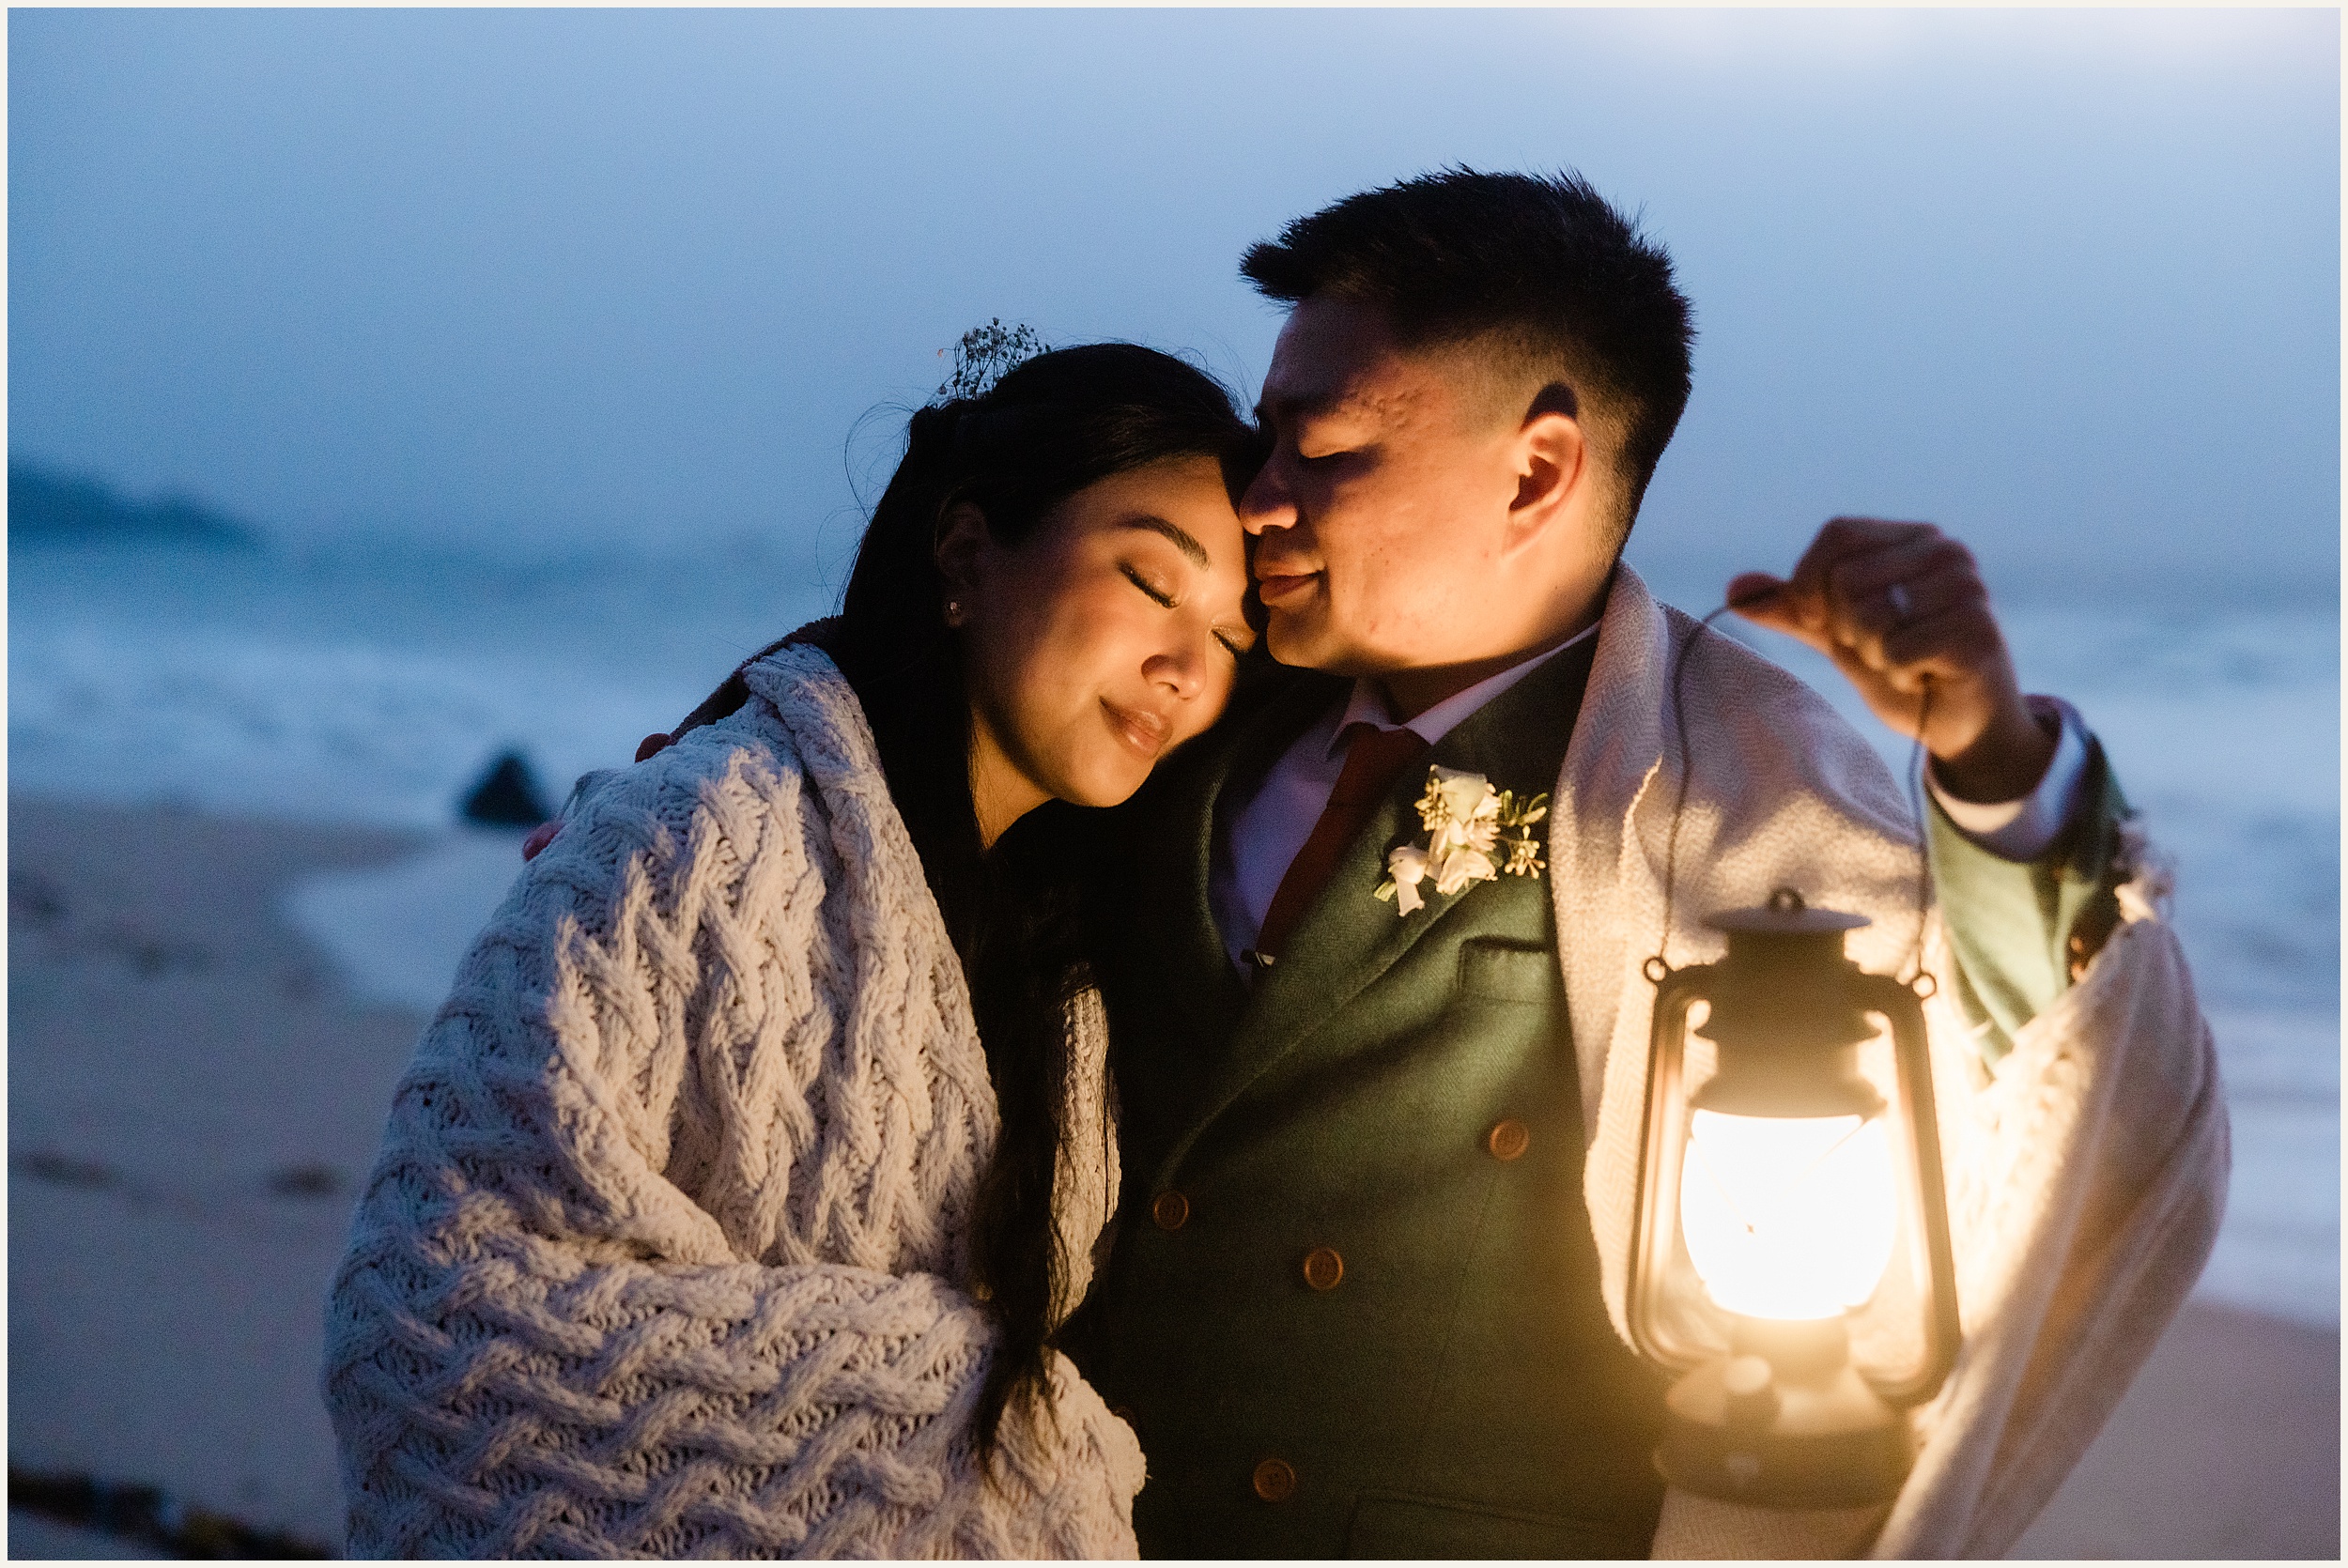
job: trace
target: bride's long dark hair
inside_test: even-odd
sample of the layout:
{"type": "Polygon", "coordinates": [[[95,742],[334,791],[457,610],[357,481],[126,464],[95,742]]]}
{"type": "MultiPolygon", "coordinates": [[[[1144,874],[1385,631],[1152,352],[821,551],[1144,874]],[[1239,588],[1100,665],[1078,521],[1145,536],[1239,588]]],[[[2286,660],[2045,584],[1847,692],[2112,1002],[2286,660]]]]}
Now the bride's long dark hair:
{"type": "MultiPolygon", "coordinates": [[[[817,638],[857,692],[877,744],[881,763],[965,970],[1000,1113],[1000,1135],[979,1193],[971,1252],[973,1282],[997,1325],[999,1339],[981,1394],[976,1432],[989,1451],[1015,1394],[1049,1402],[1045,1369],[1053,1305],[1073,1260],[1060,1256],[1052,1219],[1057,1152],[1072,1130],[1062,1126],[1071,1069],[1064,1008],[1089,980],[1084,881],[1099,815],[1054,801],[1029,813],[988,849],[981,845],[970,785],[971,710],[960,637],[943,619],[947,588],[935,553],[944,514],[959,501],[977,506],[996,542],[1016,548],[1067,499],[1098,481],[1166,460],[1204,456],[1220,462],[1234,499],[1253,472],[1256,438],[1223,385],[1182,361],[1135,345],[1101,344],[1043,352],[1018,364],[981,395],[937,402],[912,414],[904,454],[873,513],[836,618],[817,638]]],[[[740,692],[722,688],[687,726],[741,702],[740,692]]]]}

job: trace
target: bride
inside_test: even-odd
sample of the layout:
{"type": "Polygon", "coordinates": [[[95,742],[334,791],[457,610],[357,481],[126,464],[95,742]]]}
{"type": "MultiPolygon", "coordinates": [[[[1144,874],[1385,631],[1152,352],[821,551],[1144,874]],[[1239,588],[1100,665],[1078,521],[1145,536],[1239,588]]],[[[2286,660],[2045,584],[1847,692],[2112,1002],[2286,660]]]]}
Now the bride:
{"type": "Polygon", "coordinates": [[[1082,959],[1089,807],[1125,800],[1166,753],[1215,721],[1252,639],[1237,495],[1253,444],[1226,391],[1180,361],[1137,346],[1098,344],[1029,358],[984,393],[921,408],[860,547],[841,612],[749,660],[672,737],[653,737],[636,766],[588,777],[471,950],[401,1083],[329,1302],[323,1391],[337,1432],[353,1556],[1134,1556],[1130,1506],[1143,1475],[1136,1439],[1050,1344],[1086,1288],[1118,1180],[1102,1013],[1082,959]]]}

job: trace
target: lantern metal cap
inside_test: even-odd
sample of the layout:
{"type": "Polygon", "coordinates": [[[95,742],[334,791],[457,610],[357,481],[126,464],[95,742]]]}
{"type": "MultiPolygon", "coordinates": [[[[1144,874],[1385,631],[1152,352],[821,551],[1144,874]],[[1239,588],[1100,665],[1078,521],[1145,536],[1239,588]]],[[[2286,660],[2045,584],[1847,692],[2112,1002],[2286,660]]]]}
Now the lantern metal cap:
{"type": "Polygon", "coordinates": [[[1773,891],[1764,906],[1724,912],[1708,916],[1704,923],[1716,930],[1731,933],[1760,933],[1784,935],[1820,935],[1860,929],[1872,923],[1865,915],[1833,910],[1811,908],[1797,890],[1783,887],[1773,891]]]}

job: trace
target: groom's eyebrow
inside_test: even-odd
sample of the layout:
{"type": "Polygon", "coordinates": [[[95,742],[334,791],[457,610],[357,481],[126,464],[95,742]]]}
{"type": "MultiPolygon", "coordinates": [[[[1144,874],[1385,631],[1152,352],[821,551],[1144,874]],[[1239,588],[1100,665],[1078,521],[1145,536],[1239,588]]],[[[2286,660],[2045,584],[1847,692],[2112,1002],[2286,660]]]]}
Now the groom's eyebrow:
{"type": "Polygon", "coordinates": [[[1335,401],[1325,395],[1284,394],[1264,398],[1256,405],[1254,414],[1259,426],[1264,426],[1275,417],[1292,421],[1300,417],[1326,412],[1335,401]]]}
{"type": "Polygon", "coordinates": [[[1210,565],[1210,557],[1203,546],[1189,532],[1168,520],[1152,515],[1140,514],[1124,519],[1122,526],[1152,531],[1166,538],[1197,567],[1204,569],[1210,565]]]}

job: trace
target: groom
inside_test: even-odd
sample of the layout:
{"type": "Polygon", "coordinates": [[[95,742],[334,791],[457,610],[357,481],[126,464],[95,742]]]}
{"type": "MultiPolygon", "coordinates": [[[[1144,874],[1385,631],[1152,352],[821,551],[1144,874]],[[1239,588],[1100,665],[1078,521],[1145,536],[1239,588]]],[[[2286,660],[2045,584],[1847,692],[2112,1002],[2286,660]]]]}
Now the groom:
{"type": "MultiPolygon", "coordinates": [[[[1548,872],[1379,897],[1391,848],[1409,840],[1430,762],[1471,771],[1523,796],[1552,791],[1566,761],[1657,726],[1596,687],[1662,691],[1659,651],[1686,638],[1617,557],[1690,391],[1690,315],[1666,257],[1581,180],[1453,171],[1351,197],[1248,252],[1242,272],[1290,308],[1259,405],[1272,453],[1243,501],[1276,670],[1128,810],[1133,840],[1101,971],[1120,1066],[1125,1193],[1117,1242],[1068,1345],[1106,1399],[1133,1421],[1150,1461],[1135,1520],[1145,1556],[1647,1556],[1664,1498],[1653,1466],[1663,1385],[1610,1324],[1584,1175],[1609,1041],[1574,1038],[1590,998],[1561,952],[1587,951],[1608,902],[1561,922],[1548,872]]],[[[1923,736],[1931,757],[1928,838],[1959,991],[1985,1064],[2071,982],[2109,929],[2117,791],[2074,711],[2021,693],[1970,555],[1930,525],[1837,518],[1784,580],[1748,575],[1730,589],[1743,614],[1825,650],[1890,724],[1923,736]]],[[[1816,700],[1710,634],[1698,634],[1751,692],[1713,704],[1756,747],[1798,748],[1792,724],[1832,725],[1816,700]]],[[[1899,807],[1879,771],[1841,788],[1833,808],[1897,845],[1899,807]]]]}

